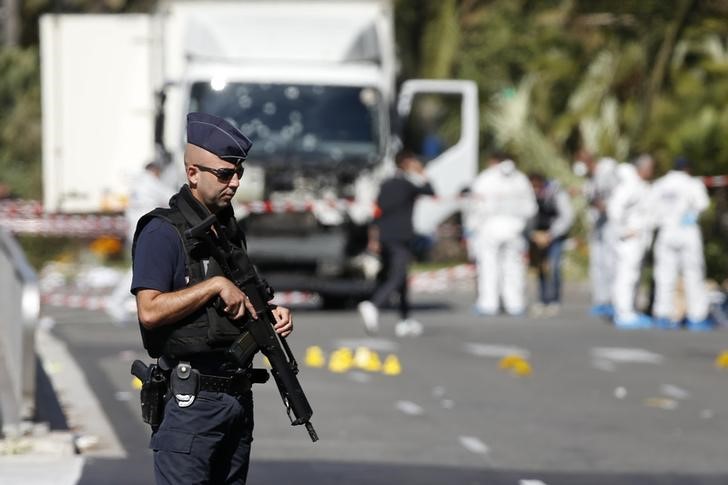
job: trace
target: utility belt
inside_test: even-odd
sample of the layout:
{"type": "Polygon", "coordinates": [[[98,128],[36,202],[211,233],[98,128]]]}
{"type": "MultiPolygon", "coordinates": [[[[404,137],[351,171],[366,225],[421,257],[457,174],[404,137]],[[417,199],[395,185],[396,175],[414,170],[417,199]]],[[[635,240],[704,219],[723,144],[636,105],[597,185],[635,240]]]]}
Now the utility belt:
{"type": "MultiPolygon", "coordinates": [[[[250,391],[253,383],[264,383],[270,378],[267,369],[255,369],[250,366],[244,369],[239,368],[234,370],[219,369],[213,374],[202,373],[188,361],[170,361],[170,359],[160,358],[157,364],[146,365],[138,359],[132,363],[131,373],[141,381],[142,385],[140,395],[142,419],[155,430],[161,425],[164,415],[165,406],[168,400],[174,398],[178,407],[185,408],[193,405],[200,391],[217,392],[238,396],[250,391]]],[[[205,371],[209,368],[204,361],[197,361],[198,365],[205,371]]]]}

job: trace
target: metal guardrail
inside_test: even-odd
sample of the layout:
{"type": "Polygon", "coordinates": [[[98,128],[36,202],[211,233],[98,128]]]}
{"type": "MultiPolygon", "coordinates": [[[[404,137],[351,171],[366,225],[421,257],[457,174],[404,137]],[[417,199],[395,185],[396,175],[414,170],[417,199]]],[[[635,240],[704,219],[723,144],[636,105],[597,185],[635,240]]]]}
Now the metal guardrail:
{"type": "Polygon", "coordinates": [[[0,228],[0,423],[3,435],[16,434],[23,420],[32,419],[34,411],[35,385],[36,373],[35,334],[40,312],[40,295],[37,277],[16,240],[4,229],[0,228]]]}

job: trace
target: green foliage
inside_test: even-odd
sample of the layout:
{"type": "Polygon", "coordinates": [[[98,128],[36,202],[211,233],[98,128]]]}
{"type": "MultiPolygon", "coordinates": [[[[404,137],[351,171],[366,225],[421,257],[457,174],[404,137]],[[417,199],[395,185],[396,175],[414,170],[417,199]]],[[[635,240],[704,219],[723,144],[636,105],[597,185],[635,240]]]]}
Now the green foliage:
{"type": "MultiPolygon", "coordinates": [[[[641,152],[650,152],[657,158],[660,174],[668,169],[676,156],[684,155],[692,159],[695,175],[728,174],[728,22],[728,0],[662,2],[655,0],[593,1],[577,0],[461,0],[451,2],[418,2],[399,0],[396,5],[399,46],[418,51],[403,62],[403,78],[429,73],[442,77],[445,64],[434,59],[450,59],[448,76],[476,80],[480,92],[482,120],[481,133],[483,151],[504,147],[516,155],[525,169],[538,169],[572,187],[579,182],[570,174],[571,153],[581,144],[600,154],[626,160],[641,152]],[[454,17],[460,24],[454,36],[451,23],[454,17]],[[432,41],[438,28],[440,43],[432,41]]],[[[705,215],[706,256],[710,275],[721,279],[728,276],[726,232],[717,230],[727,208],[713,196],[712,212],[705,215]]]]}
{"type": "Polygon", "coordinates": [[[38,56],[36,49],[7,49],[0,49],[0,70],[3,74],[0,78],[0,184],[6,185],[12,194],[28,198],[39,198],[41,193],[41,173],[40,169],[41,135],[40,94],[38,56]]]}

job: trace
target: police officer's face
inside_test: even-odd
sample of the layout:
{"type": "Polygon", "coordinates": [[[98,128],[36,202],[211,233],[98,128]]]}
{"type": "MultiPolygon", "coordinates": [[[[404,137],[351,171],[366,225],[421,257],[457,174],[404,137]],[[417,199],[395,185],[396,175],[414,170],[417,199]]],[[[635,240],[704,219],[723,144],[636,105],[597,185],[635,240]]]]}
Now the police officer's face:
{"type": "Polygon", "coordinates": [[[203,150],[199,150],[200,153],[194,153],[194,159],[188,160],[187,171],[188,180],[193,193],[212,213],[229,205],[240,184],[240,175],[236,172],[230,179],[218,176],[220,172],[214,172],[223,168],[223,172],[236,169],[235,165],[203,150]]]}

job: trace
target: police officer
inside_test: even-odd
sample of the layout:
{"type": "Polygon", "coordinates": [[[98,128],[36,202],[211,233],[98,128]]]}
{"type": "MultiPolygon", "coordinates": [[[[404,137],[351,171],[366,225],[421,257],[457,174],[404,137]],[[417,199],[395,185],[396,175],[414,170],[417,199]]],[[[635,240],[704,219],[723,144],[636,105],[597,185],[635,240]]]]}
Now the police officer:
{"type": "MultiPolygon", "coordinates": [[[[158,484],[218,483],[244,484],[247,476],[253,428],[253,405],[249,367],[233,364],[225,358],[225,350],[240,333],[240,325],[257,314],[247,296],[223,275],[218,265],[204,251],[194,247],[184,236],[185,230],[214,213],[232,243],[240,246],[244,244],[230,204],[244,171],[243,163],[251,146],[250,140],[237,129],[224,120],[204,113],[190,113],[187,117],[187,142],[184,159],[187,182],[170,200],[170,209],[156,209],[141,218],[134,237],[132,291],[136,297],[142,340],[151,357],[159,357],[159,365],[170,372],[170,396],[165,405],[163,421],[153,432],[150,445],[154,452],[155,476],[158,484]],[[176,382],[189,382],[189,375],[195,375],[197,385],[175,388],[176,382]]],[[[289,309],[278,307],[272,311],[276,319],[275,331],[286,337],[292,330],[292,318],[289,309]]]]}

